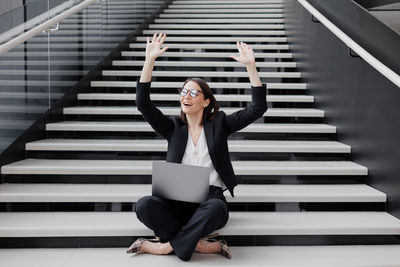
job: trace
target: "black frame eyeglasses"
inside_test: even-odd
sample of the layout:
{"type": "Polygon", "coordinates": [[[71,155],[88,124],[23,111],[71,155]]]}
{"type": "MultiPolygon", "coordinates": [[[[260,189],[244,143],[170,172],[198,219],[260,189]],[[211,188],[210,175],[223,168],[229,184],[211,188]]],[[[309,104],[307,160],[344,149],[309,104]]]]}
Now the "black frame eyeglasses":
{"type": "Polygon", "coordinates": [[[189,92],[190,92],[190,96],[193,98],[197,97],[199,94],[200,93],[205,94],[201,91],[196,89],[189,89],[191,90],[184,88],[180,88],[182,89],[178,89],[179,94],[181,97],[185,97],[188,93],[189,92]]]}

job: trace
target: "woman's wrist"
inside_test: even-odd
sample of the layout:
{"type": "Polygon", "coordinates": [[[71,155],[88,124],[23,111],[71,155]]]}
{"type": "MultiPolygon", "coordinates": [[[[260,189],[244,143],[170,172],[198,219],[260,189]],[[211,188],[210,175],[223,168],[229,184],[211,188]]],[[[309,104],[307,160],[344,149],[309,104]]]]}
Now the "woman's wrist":
{"type": "Polygon", "coordinates": [[[245,67],[248,69],[246,70],[253,70],[257,71],[255,62],[250,63],[246,64],[245,63],[245,67]]]}
{"type": "Polygon", "coordinates": [[[146,56],[145,61],[144,63],[153,64],[154,66],[156,59],[157,58],[147,58],[146,56]]]}
{"type": "Polygon", "coordinates": [[[255,63],[250,63],[252,64],[246,64],[246,69],[248,73],[251,85],[254,86],[262,86],[262,84],[256,67],[255,63]]]}

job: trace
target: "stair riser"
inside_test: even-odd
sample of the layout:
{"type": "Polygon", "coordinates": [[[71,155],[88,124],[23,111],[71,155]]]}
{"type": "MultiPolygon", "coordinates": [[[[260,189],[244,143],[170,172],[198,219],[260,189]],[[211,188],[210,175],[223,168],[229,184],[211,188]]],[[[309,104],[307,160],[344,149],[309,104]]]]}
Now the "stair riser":
{"type": "MultiPolygon", "coordinates": [[[[6,183],[82,183],[94,184],[98,183],[125,184],[151,184],[151,175],[71,175],[46,175],[42,174],[38,175],[28,174],[26,175],[7,175],[3,176],[3,182],[6,183]]],[[[251,176],[247,175],[236,175],[237,184],[315,184],[353,184],[366,183],[366,176],[355,176],[343,175],[339,176],[335,175],[323,176],[309,176],[305,175],[301,176],[278,176],[274,175],[266,176],[259,176],[255,175],[251,176]]]]}
{"type": "MultiPolygon", "coordinates": [[[[327,203],[315,202],[264,202],[252,203],[243,202],[239,203],[228,203],[228,211],[263,211],[267,212],[282,211],[302,212],[311,211],[385,211],[385,203],[363,202],[331,202],[327,203]]],[[[126,202],[114,201],[107,202],[89,201],[84,202],[62,201],[55,200],[49,203],[45,201],[24,203],[26,202],[14,202],[0,203],[0,212],[60,212],[77,211],[88,212],[121,211],[132,212],[134,209],[134,204],[137,200],[136,199],[128,200],[126,202]]]]}
{"type": "MultiPolygon", "coordinates": [[[[78,105],[83,106],[122,106],[131,107],[136,105],[133,99],[126,98],[126,100],[79,100],[78,105]]],[[[311,102],[305,103],[290,101],[279,100],[278,102],[272,101],[268,101],[268,105],[271,107],[280,108],[313,108],[314,104],[311,102]]],[[[248,101],[225,101],[217,99],[220,107],[234,107],[241,108],[247,106],[248,101]]],[[[169,101],[160,101],[152,99],[152,101],[156,106],[165,107],[176,107],[179,100],[179,95],[177,99],[169,101]]],[[[5,103],[11,103],[6,101],[5,103]]]]}
{"type": "MultiPolygon", "coordinates": [[[[155,137],[159,139],[161,136],[154,132],[116,132],[94,131],[48,131],[47,134],[49,138],[103,138],[128,139],[153,138],[155,137]]],[[[328,141],[335,140],[336,134],[334,133],[235,133],[230,136],[230,140],[243,140],[243,139],[260,140],[320,140],[322,141],[327,140],[328,141]]]]}
{"type": "MultiPolygon", "coordinates": [[[[138,152],[130,151],[111,151],[107,152],[103,151],[67,151],[63,150],[57,151],[27,151],[27,158],[46,159],[99,159],[122,160],[152,160],[157,158],[164,161],[166,157],[166,152],[162,151],[136,151],[138,152]]],[[[313,153],[294,153],[262,152],[257,153],[251,152],[233,152],[231,148],[230,156],[231,160],[302,160],[349,160],[350,155],[345,153],[323,153],[319,152],[313,153]]]]}
{"type": "MultiPolygon", "coordinates": [[[[90,89],[90,93],[136,93],[136,89],[132,87],[123,86],[119,87],[93,87],[93,85],[90,89]]],[[[269,88],[268,91],[269,94],[279,94],[300,95],[305,95],[305,89],[273,89],[269,88]]],[[[226,94],[236,94],[240,93],[245,94],[250,93],[249,89],[245,87],[241,89],[232,88],[234,89],[228,89],[212,88],[213,92],[218,94],[222,92],[226,94]]],[[[179,87],[178,85],[176,88],[152,88],[152,93],[157,93],[164,94],[169,93],[176,94],[179,87]]],[[[183,83],[183,79],[181,82],[183,83]]]]}
{"type": "MultiPolygon", "coordinates": [[[[72,115],[68,114],[64,116],[65,120],[78,120],[87,121],[85,120],[92,121],[125,121],[123,120],[130,121],[134,120],[137,121],[143,121],[142,115],[137,114],[109,115],[95,115],[97,114],[89,115],[72,115]]],[[[267,123],[289,123],[295,121],[299,123],[322,123],[324,118],[322,117],[295,116],[289,116],[291,115],[285,116],[270,116],[264,115],[263,117],[267,123]]],[[[0,113],[1,115],[1,110],[0,113]]]]}
{"type": "MultiPolygon", "coordinates": [[[[398,237],[394,236],[368,235],[353,235],[331,236],[316,235],[302,236],[295,236],[291,235],[283,236],[275,235],[277,236],[219,236],[228,242],[229,246],[269,246],[276,245],[280,246],[293,245],[336,245],[340,244],[345,245],[363,245],[372,244],[376,245],[387,244],[399,244],[400,241],[398,237]]],[[[123,237],[119,236],[117,237],[51,237],[29,238],[0,238],[0,248],[68,248],[117,247],[121,247],[121,253],[124,253],[126,249],[138,238],[143,236],[137,236],[123,237]]],[[[154,236],[148,236],[148,238],[154,238],[154,236]]]]}

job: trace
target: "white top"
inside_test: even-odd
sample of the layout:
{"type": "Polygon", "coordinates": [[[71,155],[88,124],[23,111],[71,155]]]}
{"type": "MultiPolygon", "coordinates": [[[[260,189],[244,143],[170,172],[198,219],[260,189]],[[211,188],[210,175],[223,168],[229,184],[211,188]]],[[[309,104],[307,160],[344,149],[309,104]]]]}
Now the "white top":
{"type": "Polygon", "coordinates": [[[188,132],[188,139],[185,152],[181,163],[187,165],[193,165],[209,167],[211,170],[209,182],[210,185],[221,187],[225,191],[226,187],[219,175],[215,169],[211,160],[208,149],[204,131],[204,127],[203,127],[198,141],[197,146],[194,145],[191,137],[190,132],[188,132]]]}

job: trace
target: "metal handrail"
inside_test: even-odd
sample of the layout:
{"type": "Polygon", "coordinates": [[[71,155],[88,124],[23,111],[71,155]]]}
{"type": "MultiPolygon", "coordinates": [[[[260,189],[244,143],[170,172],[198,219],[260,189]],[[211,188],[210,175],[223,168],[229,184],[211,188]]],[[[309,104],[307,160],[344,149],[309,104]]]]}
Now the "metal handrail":
{"type": "Polygon", "coordinates": [[[392,82],[400,88],[400,75],[395,72],[381,62],[354,41],[347,35],[337,27],[317,10],[305,0],[297,0],[300,4],[312,14],[320,22],[337,37],[342,41],[352,50],[383,75],[392,82]]]}
{"type": "Polygon", "coordinates": [[[62,20],[68,17],[86,7],[97,1],[98,0],[86,0],[79,4],[76,5],[60,14],[50,19],[43,23],[24,33],[16,37],[0,46],[0,55],[5,53],[12,49],[18,45],[43,32],[47,30],[58,23],[62,20]]]}

